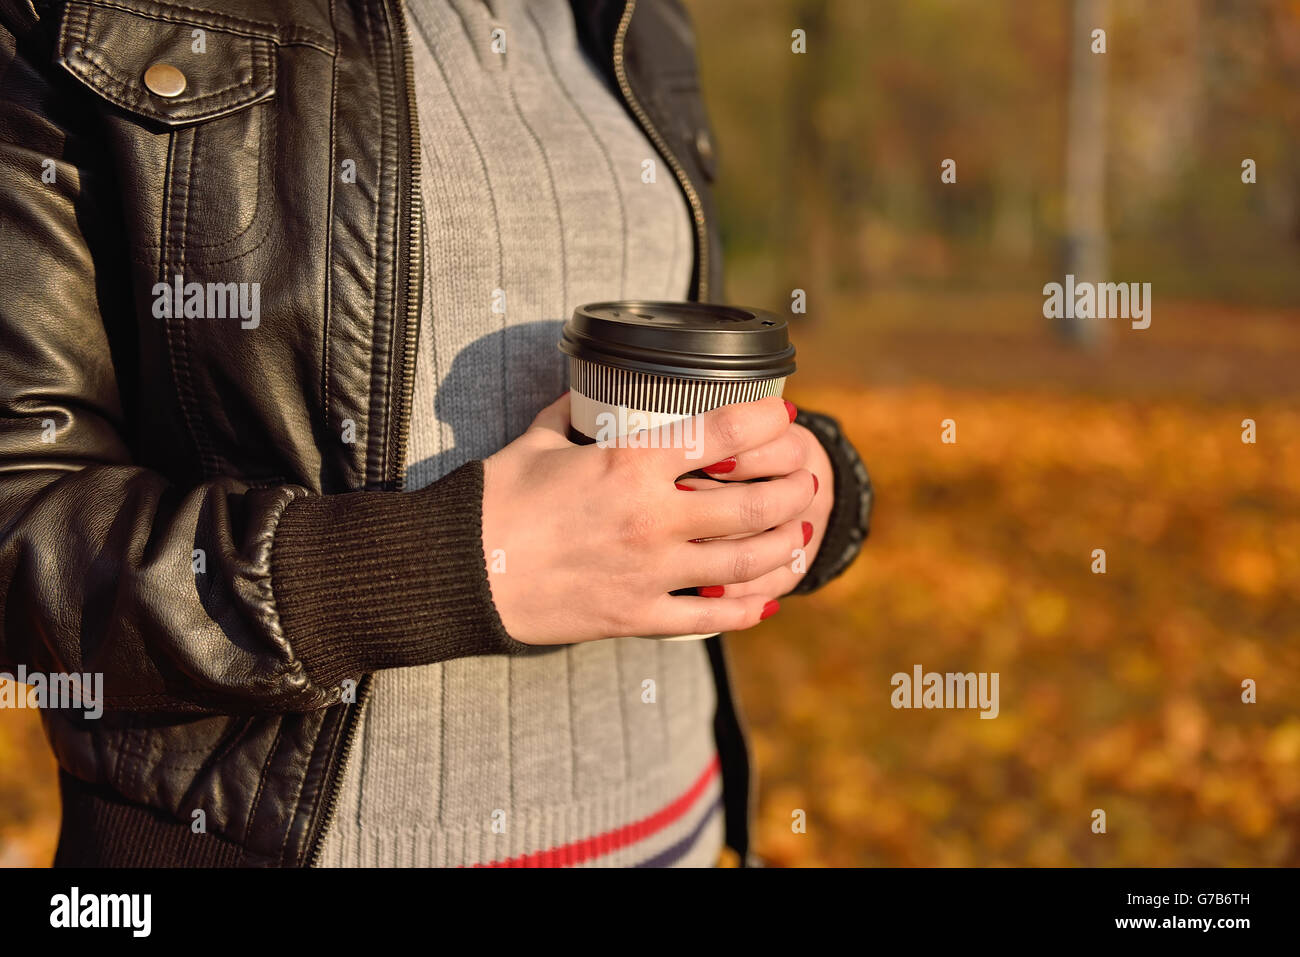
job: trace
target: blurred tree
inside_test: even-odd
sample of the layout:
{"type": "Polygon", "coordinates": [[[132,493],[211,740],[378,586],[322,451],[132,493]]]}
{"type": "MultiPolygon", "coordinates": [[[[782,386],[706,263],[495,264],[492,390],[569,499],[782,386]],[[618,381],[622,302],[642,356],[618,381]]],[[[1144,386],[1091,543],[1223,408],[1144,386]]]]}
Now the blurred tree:
{"type": "Polygon", "coordinates": [[[836,256],[834,246],[838,238],[824,221],[831,207],[827,194],[827,145],[817,111],[834,91],[831,75],[833,35],[828,28],[827,0],[797,0],[792,14],[793,29],[803,30],[807,46],[806,53],[795,53],[791,38],[793,64],[785,95],[786,124],[785,157],[786,182],[799,184],[799,188],[780,192],[785,221],[792,225],[784,241],[785,251],[782,274],[788,280],[780,294],[788,296],[787,290],[801,288],[807,293],[810,315],[816,317],[818,304],[826,301],[831,287],[831,272],[836,256]]]}
{"type": "MultiPolygon", "coordinates": [[[[1070,69],[1067,135],[1065,145],[1066,233],[1064,239],[1064,272],[1075,275],[1076,281],[1105,282],[1108,262],[1105,208],[1107,138],[1107,84],[1109,0],[1073,0],[1070,45],[1070,69]]],[[[1067,317],[1058,321],[1058,327],[1070,341],[1094,346],[1104,334],[1107,324],[1073,316],[1073,309],[1067,309],[1067,317]]]]}

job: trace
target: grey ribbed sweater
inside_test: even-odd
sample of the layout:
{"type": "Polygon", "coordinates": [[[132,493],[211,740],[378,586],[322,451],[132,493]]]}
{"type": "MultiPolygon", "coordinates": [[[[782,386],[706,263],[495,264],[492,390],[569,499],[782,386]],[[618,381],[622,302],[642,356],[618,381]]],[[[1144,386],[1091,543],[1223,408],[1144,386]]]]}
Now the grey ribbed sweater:
{"type": "MultiPolygon", "coordinates": [[[[653,148],[580,50],[567,0],[413,0],[408,4],[423,149],[422,185],[428,229],[426,275],[408,458],[408,489],[423,488],[467,461],[488,456],[522,433],[537,411],[564,390],[564,367],[556,346],[561,321],[578,303],[615,298],[681,299],[687,294],[693,254],[689,214],[671,174],[643,183],[644,161],[659,162],[653,148]]],[[[377,673],[321,858],[325,866],[525,864],[712,865],[722,847],[720,788],[712,731],[715,689],[703,644],[618,639],[571,646],[530,658],[482,657],[377,673]]]]}

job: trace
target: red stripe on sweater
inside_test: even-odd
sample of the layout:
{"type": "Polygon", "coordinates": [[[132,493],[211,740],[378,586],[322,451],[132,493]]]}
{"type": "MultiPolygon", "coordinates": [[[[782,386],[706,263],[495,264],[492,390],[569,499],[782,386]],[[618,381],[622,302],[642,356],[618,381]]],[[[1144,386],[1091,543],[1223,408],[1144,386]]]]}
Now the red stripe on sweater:
{"type": "Polygon", "coordinates": [[[650,837],[682,818],[699,799],[720,769],[719,757],[715,754],[706,768],[688,790],[669,804],[645,818],[619,828],[542,851],[529,853],[501,861],[472,865],[476,867],[562,867],[571,866],[601,857],[650,837]]]}

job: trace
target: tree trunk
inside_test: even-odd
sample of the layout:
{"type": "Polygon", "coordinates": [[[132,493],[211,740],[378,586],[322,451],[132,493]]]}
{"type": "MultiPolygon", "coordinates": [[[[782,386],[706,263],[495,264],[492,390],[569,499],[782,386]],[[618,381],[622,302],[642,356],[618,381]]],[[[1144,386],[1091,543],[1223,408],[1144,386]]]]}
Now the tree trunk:
{"type": "MultiPolygon", "coordinates": [[[[1066,230],[1064,246],[1064,268],[1079,282],[1105,282],[1108,263],[1105,208],[1105,177],[1107,110],[1107,53],[1094,53],[1092,31],[1107,28],[1109,0],[1073,0],[1070,36],[1070,62],[1066,156],[1066,230]]],[[[1106,330],[1099,319],[1061,319],[1060,330],[1069,340],[1087,345],[1097,345],[1106,330]]]]}

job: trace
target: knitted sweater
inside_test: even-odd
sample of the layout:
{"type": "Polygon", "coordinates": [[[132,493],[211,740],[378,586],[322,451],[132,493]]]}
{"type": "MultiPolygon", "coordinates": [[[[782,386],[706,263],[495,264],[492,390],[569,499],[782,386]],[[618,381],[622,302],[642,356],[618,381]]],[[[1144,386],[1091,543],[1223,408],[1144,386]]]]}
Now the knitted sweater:
{"type": "MultiPolygon", "coordinates": [[[[411,0],[408,6],[423,151],[422,187],[427,223],[425,287],[407,465],[408,489],[425,487],[469,460],[488,456],[521,434],[537,411],[564,390],[564,366],[556,347],[560,324],[578,303],[613,298],[681,299],[687,295],[694,251],[687,209],[672,175],[643,176],[647,161],[661,162],[650,144],[579,48],[567,0],[411,0]]],[[[426,667],[387,670],[376,674],[321,858],[326,866],[378,865],[583,864],[594,866],[712,865],[723,845],[719,777],[712,728],[715,689],[703,644],[624,638],[566,646],[537,656],[464,658],[426,667]]]]}

